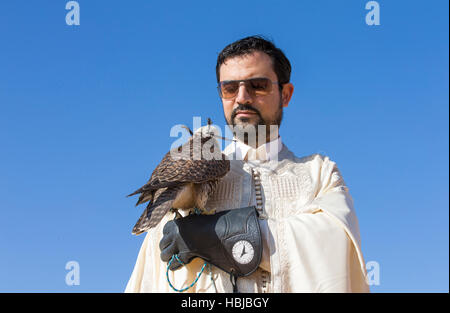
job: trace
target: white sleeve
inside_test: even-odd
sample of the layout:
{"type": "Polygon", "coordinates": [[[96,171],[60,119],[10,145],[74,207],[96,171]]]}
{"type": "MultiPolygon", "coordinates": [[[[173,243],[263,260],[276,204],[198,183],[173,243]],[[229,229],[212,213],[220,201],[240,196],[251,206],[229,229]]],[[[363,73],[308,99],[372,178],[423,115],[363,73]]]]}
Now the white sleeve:
{"type": "Polygon", "coordinates": [[[298,213],[291,216],[274,220],[269,218],[269,227],[272,238],[272,247],[270,264],[274,287],[276,292],[368,292],[369,288],[365,281],[365,267],[360,246],[360,239],[358,222],[354,211],[352,199],[335,163],[327,157],[318,158],[320,169],[318,180],[320,188],[315,199],[306,206],[295,208],[298,213]]]}

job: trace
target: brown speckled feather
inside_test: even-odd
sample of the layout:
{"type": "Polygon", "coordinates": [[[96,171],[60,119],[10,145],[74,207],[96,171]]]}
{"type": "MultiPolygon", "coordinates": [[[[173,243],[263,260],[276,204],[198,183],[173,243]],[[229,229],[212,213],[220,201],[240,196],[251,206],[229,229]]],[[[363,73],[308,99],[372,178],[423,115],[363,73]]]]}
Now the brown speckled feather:
{"type": "MultiPolygon", "coordinates": [[[[157,225],[164,216],[171,208],[175,200],[180,204],[180,197],[186,197],[187,192],[193,193],[194,201],[181,201],[181,203],[190,203],[180,209],[188,209],[188,205],[192,206],[196,205],[201,207],[215,190],[218,180],[227,174],[230,168],[230,162],[220,151],[217,141],[214,140],[214,145],[210,147],[210,152],[215,155],[214,160],[194,160],[194,156],[201,156],[201,149],[205,147],[204,145],[212,142],[210,137],[203,137],[197,142],[200,144],[193,144],[195,137],[192,137],[188,142],[172,151],[189,151],[189,157],[183,158],[173,158],[170,151],[165,155],[153,172],[148,182],[142,187],[128,196],[140,194],[137,205],[150,201],[146,209],[138,221],[133,229],[133,234],[139,234],[157,225]],[[194,183],[197,187],[191,189],[183,189],[186,185],[194,183]],[[207,184],[209,188],[198,188],[203,184],[207,184]]],[[[195,140],[200,139],[197,136],[195,140]]]]}
{"type": "Polygon", "coordinates": [[[155,226],[161,221],[164,216],[170,209],[178,193],[182,188],[178,187],[169,188],[165,187],[157,190],[154,195],[154,201],[150,202],[141,216],[134,227],[132,233],[138,235],[155,226]]]}
{"type": "MultiPolygon", "coordinates": [[[[194,160],[193,158],[194,152],[192,146],[197,146],[191,144],[193,140],[191,138],[183,147],[187,145],[190,149],[190,159],[173,159],[170,150],[165,156],[152,173],[150,180],[142,187],[128,196],[131,196],[140,193],[144,193],[161,188],[179,185],[185,183],[192,182],[199,183],[223,177],[229,170],[230,166],[229,160],[226,160],[225,155],[221,154],[221,160],[194,160]]],[[[136,204],[140,204],[143,202],[139,202],[136,204]]],[[[206,139],[201,140],[206,142],[206,139]]]]}

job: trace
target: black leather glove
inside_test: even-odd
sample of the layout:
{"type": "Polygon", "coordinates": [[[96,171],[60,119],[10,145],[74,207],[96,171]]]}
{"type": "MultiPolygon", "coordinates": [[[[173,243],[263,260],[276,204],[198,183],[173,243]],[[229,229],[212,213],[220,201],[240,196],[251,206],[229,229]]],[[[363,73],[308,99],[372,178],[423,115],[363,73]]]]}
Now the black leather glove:
{"type": "MultiPolygon", "coordinates": [[[[256,208],[252,206],[243,208],[224,211],[211,215],[192,215],[167,222],[163,229],[163,237],[160,242],[161,258],[164,262],[168,262],[176,253],[180,260],[185,264],[189,263],[194,257],[199,257],[236,277],[248,276],[255,271],[261,262],[262,252],[262,241],[256,208]]],[[[174,270],[183,265],[174,258],[169,269],[174,270]]]]}

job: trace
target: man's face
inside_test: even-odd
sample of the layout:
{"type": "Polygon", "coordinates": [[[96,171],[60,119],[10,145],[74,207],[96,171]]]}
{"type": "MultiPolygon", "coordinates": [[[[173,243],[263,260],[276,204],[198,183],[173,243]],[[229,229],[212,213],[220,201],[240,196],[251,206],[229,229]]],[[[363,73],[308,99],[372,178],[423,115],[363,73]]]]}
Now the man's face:
{"type": "MultiPolygon", "coordinates": [[[[248,125],[253,125],[257,129],[257,125],[266,125],[266,141],[270,141],[270,125],[280,125],[282,119],[283,107],[287,106],[294,90],[291,83],[283,85],[283,89],[281,93],[278,84],[272,84],[272,91],[268,94],[263,96],[259,95],[255,95],[247,90],[245,84],[241,83],[237,95],[231,99],[222,99],[225,118],[228,125],[238,125],[244,127],[248,125]]],[[[239,56],[228,59],[220,66],[220,81],[235,80],[242,80],[252,78],[262,77],[269,78],[273,83],[278,81],[276,73],[274,72],[271,58],[267,54],[257,51],[247,55],[239,56]]]]}

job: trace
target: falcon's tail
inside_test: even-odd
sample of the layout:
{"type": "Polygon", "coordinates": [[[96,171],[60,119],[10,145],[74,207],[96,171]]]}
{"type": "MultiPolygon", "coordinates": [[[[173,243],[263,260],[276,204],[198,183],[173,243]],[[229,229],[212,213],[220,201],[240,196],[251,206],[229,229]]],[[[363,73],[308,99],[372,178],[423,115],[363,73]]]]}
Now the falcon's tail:
{"type": "Polygon", "coordinates": [[[144,191],[144,187],[142,187],[132,193],[128,195],[127,196],[127,197],[131,197],[132,196],[143,192],[144,191]]]}
{"type": "Polygon", "coordinates": [[[148,201],[150,201],[150,203],[153,199],[154,190],[145,190],[144,187],[143,187],[128,195],[127,197],[128,197],[141,193],[141,194],[135,206],[137,206],[148,201]]]}
{"type": "Polygon", "coordinates": [[[155,192],[153,200],[147,206],[145,210],[135,225],[132,231],[132,234],[138,235],[154,227],[158,224],[171,208],[174,201],[180,189],[175,187],[176,188],[164,188],[160,189],[155,192]]]}
{"type": "Polygon", "coordinates": [[[137,206],[148,201],[152,202],[153,198],[153,192],[143,192],[140,196],[135,206],[137,206]]]}

